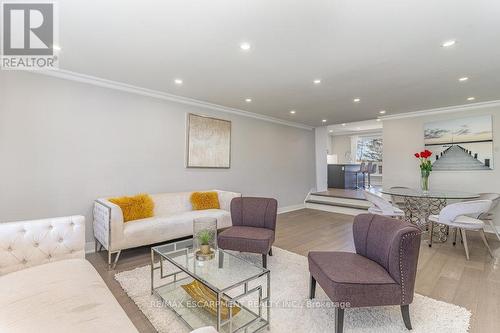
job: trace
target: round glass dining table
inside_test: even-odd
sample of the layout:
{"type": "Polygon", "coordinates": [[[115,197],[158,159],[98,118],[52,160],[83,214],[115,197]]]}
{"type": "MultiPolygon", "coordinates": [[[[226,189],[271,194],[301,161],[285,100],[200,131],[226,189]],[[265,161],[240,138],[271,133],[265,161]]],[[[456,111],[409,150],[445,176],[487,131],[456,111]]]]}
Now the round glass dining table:
{"type": "MultiPolygon", "coordinates": [[[[422,228],[427,226],[428,222],[429,215],[438,215],[443,208],[447,205],[449,200],[460,201],[479,198],[479,194],[459,191],[435,190],[425,191],[403,187],[393,187],[381,190],[381,193],[391,196],[392,202],[400,207],[405,213],[405,219],[409,222],[414,224],[422,228]]],[[[443,242],[447,240],[448,232],[448,227],[440,224],[435,229],[434,236],[439,241],[443,242]]]]}

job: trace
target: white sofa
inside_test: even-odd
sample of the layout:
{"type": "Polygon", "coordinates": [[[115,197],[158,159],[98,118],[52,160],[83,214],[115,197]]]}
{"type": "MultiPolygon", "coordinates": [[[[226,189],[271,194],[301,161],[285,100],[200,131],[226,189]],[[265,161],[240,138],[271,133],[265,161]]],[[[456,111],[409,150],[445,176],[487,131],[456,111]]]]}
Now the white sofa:
{"type": "Polygon", "coordinates": [[[94,237],[96,241],[96,251],[98,242],[108,251],[108,265],[112,264],[112,254],[116,254],[114,264],[116,263],[122,250],[162,242],[192,235],[193,231],[193,219],[200,217],[213,217],[217,219],[218,229],[231,226],[230,203],[233,198],[241,196],[240,193],[216,190],[212,190],[217,192],[220,205],[220,209],[214,209],[193,211],[190,199],[192,192],[151,194],[151,198],[155,204],[153,217],[124,223],[121,208],[105,198],[96,200],[94,206],[94,237]]]}
{"type": "Polygon", "coordinates": [[[83,216],[68,217],[18,222],[0,223],[0,332],[18,333],[33,332],[66,332],[138,332],[92,265],[84,259],[85,231],[85,221],[83,216]]]}

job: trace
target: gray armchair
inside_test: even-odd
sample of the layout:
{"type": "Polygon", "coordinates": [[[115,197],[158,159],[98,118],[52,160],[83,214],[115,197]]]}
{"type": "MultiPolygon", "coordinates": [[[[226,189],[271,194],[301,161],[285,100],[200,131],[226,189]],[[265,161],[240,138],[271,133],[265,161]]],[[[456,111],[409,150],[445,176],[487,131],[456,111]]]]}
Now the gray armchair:
{"type": "Polygon", "coordinates": [[[377,306],[400,305],[405,326],[411,330],[411,323],[409,313],[409,305],[413,300],[421,233],[420,229],[409,223],[378,215],[362,214],[355,217],[353,231],[356,253],[338,252],[312,252],[308,253],[309,268],[311,276],[310,287],[310,299],[315,297],[316,280],[334,304],[335,302],[335,333],[342,333],[343,327],[344,309],[348,307],[368,307],[377,306]]]}
{"type": "Polygon", "coordinates": [[[275,235],[277,212],[277,200],[270,198],[244,197],[238,197],[231,200],[231,217],[233,226],[225,230],[218,235],[218,246],[222,249],[262,254],[263,267],[267,268],[267,254],[272,255],[271,247],[275,239],[275,235]]]}

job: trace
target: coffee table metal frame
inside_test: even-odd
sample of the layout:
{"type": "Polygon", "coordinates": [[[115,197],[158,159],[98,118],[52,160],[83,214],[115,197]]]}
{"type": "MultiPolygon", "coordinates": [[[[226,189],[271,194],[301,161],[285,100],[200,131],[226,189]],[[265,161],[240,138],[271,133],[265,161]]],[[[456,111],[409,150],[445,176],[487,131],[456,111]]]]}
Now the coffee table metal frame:
{"type": "MultiPolygon", "coordinates": [[[[217,288],[188,270],[169,256],[177,253],[185,255],[186,259],[186,268],[188,265],[188,259],[189,251],[193,248],[188,246],[183,248],[177,249],[178,244],[182,243],[186,244],[186,240],[168,244],[174,247],[173,251],[165,252],[160,252],[159,248],[163,247],[167,244],[156,246],[151,248],[151,294],[157,296],[166,301],[156,290],[158,289],[170,285],[185,279],[193,278],[216,294],[217,298],[217,311],[216,328],[218,332],[223,326],[229,325],[229,333],[236,333],[244,330],[247,333],[249,326],[261,320],[262,324],[251,332],[259,331],[265,328],[270,329],[270,271],[262,267],[262,273],[255,275],[222,289],[217,288]],[[253,314],[254,318],[248,322],[234,330],[233,327],[232,307],[237,306],[253,314]],[[239,302],[240,299],[256,292],[258,299],[258,311],[257,313],[239,302]],[[247,284],[263,276],[266,276],[266,297],[263,297],[263,286],[259,285],[249,290],[247,284]],[[166,278],[173,277],[173,281],[154,287],[154,272],[160,269],[160,280],[166,278]],[[227,305],[230,309],[229,314],[229,319],[223,321],[221,317],[221,307],[223,298],[227,305]],[[164,263],[165,259],[179,270],[169,273],[165,273],[164,263]],[[236,296],[230,297],[227,292],[243,285],[243,292],[236,296]],[[263,306],[267,307],[266,318],[263,317],[262,312],[263,306]],[[160,258],[159,263],[155,265],[155,259],[156,255],[160,258]],[[187,274],[179,279],[178,274],[187,274]]],[[[195,329],[172,307],[166,302],[164,303],[191,329],[195,329]]],[[[223,255],[236,256],[222,249],[218,249],[219,260],[223,261],[223,255]]],[[[248,262],[249,266],[255,264],[248,262]]],[[[238,259],[245,261],[244,259],[238,257],[238,259]]]]}

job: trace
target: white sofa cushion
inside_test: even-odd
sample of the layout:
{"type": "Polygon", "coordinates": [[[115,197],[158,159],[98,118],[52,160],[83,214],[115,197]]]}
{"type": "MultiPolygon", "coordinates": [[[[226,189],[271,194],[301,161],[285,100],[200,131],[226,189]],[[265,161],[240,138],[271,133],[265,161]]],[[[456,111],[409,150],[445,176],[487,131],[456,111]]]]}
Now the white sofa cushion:
{"type": "Polygon", "coordinates": [[[166,193],[152,194],[150,195],[155,205],[154,210],[154,216],[166,216],[192,210],[192,206],[190,200],[192,192],[182,192],[178,193],[166,193]]]}
{"type": "Polygon", "coordinates": [[[210,210],[189,211],[167,216],[160,216],[128,222],[124,224],[124,237],[122,245],[126,248],[140,246],[146,243],[149,244],[157,243],[167,240],[193,235],[193,219],[200,217],[212,217],[217,219],[217,225],[219,229],[231,226],[231,217],[228,211],[217,209],[208,209],[210,210]]]}
{"type": "Polygon", "coordinates": [[[84,259],[68,259],[38,266],[11,273],[0,277],[0,332],[8,332],[12,333],[23,332],[49,332],[53,333],[62,332],[93,332],[138,332],[92,265],[84,259]]]}

